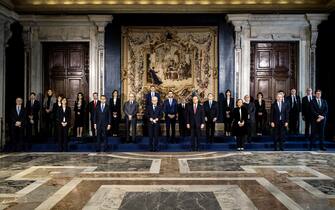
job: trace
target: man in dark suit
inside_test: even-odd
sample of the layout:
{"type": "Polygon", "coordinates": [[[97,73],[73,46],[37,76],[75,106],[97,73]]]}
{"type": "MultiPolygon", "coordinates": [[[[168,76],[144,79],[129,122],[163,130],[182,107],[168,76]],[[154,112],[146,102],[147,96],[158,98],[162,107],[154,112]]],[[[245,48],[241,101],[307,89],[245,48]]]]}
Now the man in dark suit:
{"type": "Polygon", "coordinates": [[[93,94],[93,99],[89,104],[88,108],[89,108],[90,117],[91,121],[91,126],[92,136],[96,136],[96,129],[94,127],[94,114],[96,111],[97,107],[101,106],[100,105],[100,100],[98,100],[98,94],[99,93],[95,92],[93,94]]]}
{"type": "Polygon", "coordinates": [[[208,99],[205,103],[204,101],[205,120],[206,124],[206,136],[209,143],[213,143],[214,136],[215,132],[215,125],[218,118],[219,111],[218,109],[218,105],[217,101],[214,101],[214,97],[212,93],[209,93],[207,97],[208,97],[208,99]]]}
{"type": "Polygon", "coordinates": [[[252,137],[254,137],[256,134],[256,112],[255,103],[251,102],[250,100],[250,96],[248,95],[247,94],[244,98],[245,103],[244,101],[243,105],[246,109],[248,113],[247,116],[246,124],[247,136],[247,140],[250,144],[252,137]]]}
{"type": "Polygon", "coordinates": [[[39,114],[41,107],[40,103],[37,99],[36,101],[36,94],[33,92],[31,92],[30,96],[30,100],[28,100],[26,104],[27,117],[27,130],[26,128],[27,133],[26,133],[28,138],[31,140],[33,133],[35,137],[36,136],[38,135],[38,130],[39,114]]]}
{"type": "Polygon", "coordinates": [[[97,152],[104,151],[106,151],[107,145],[107,131],[111,129],[111,118],[109,106],[106,103],[106,96],[101,94],[100,99],[100,104],[97,108],[94,114],[94,117],[93,121],[95,130],[96,128],[97,134],[97,152]]]}
{"type": "Polygon", "coordinates": [[[163,112],[161,108],[158,104],[158,98],[154,96],[153,98],[152,96],[152,105],[147,107],[146,111],[146,115],[149,122],[148,123],[149,134],[150,142],[150,151],[155,152],[159,151],[158,150],[158,140],[160,129],[160,121],[163,115],[163,112]]]}
{"type": "Polygon", "coordinates": [[[312,134],[309,149],[311,150],[317,137],[318,137],[319,140],[320,150],[326,150],[323,143],[325,135],[324,132],[327,120],[328,112],[328,106],[327,101],[321,98],[322,92],[321,90],[316,90],[315,93],[315,99],[313,99],[311,103],[312,121],[312,134]]]}
{"type": "Polygon", "coordinates": [[[296,93],[296,89],[292,88],[294,89],[291,89],[291,94],[286,99],[289,104],[290,108],[289,115],[289,133],[292,134],[298,134],[299,132],[299,118],[301,110],[301,104],[300,95],[299,97],[296,93]]]}
{"type": "Polygon", "coordinates": [[[178,113],[177,106],[177,100],[175,99],[172,91],[169,91],[167,96],[168,98],[164,101],[163,108],[165,118],[166,126],[166,136],[168,141],[172,143],[175,143],[175,128],[177,116],[177,111],[178,113]],[[172,132],[170,136],[170,127],[172,132]]]}
{"type": "Polygon", "coordinates": [[[18,97],[17,99],[16,97],[16,103],[15,107],[11,110],[10,118],[11,126],[11,149],[9,150],[19,152],[25,149],[24,136],[24,131],[26,124],[26,111],[24,107],[22,105],[23,101],[22,98],[18,97]]]}
{"type": "Polygon", "coordinates": [[[178,117],[179,129],[180,137],[184,137],[186,136],[188,132],[187,133],[186,122],[187,108],[187,104],[184,97],[183,99],[182,97],[180,105],[179,103],[178,106],[178,117]]]}
{"type": "Polygon", "coordinates": [[[150,91],[151,92],[147,93],[146,98],[146,106],[151,106],[152,104],[152,97],[155,97],[153,96],[157,97],[158,101],[158,105],[160,105],[160,95],[157,91],[156,93],[156,87],[155,85],[151,85],[150,87],[150,91]]]}
{"type": "Polygon", "coordinates": [[[308,138],[310,141],[311,135],[310,137],[311,131],[310,133],[311,127],[312,116],[311,107],[311,103],[314,98],[313,93],[311,88],[307,88],[306,93],[306,97],[305,95],[302,99],[302,117],[305,122],[305,138],[308,138]]]}
{"type": "Polygon", "coordinates": [[[129,96],[129,100],[125,103],[123,107],[123,111],[125,115],[126,131],[126,142],[129,142],[130,129],[131,129],[132,141],[134,144],[136,141],[136,128],[137,120],[138,104],[135,100],[135,95],[131,93],[129,96]]]}
{"type": "Polygon", "coordinates": [[[273,128],[274,144],[274,148],[277,152],[279,146],[279,150],[283,151],[283,143],[285,138],[286,130],[288,126],[289,114],[289,109],[287,103],[283,103],[283,94],[279,92],[278,92],[276,97],[276,101],[272,104],[271,109],[271,127],[273,128]]]}
{"type": "Polygon", "coordinates": [[[205,125],[204,126],[205,120],[205,115],[203,106],[199,104],[199,100],[197,95],[192,96],[192,103],[188,106],[187,119],[186,117],[187,128],[191,130],[191,138],[192,144],[191,142],[192,151],[199,151],[199,139],[201,135],[201,129],[203,129],[205,125]]]}

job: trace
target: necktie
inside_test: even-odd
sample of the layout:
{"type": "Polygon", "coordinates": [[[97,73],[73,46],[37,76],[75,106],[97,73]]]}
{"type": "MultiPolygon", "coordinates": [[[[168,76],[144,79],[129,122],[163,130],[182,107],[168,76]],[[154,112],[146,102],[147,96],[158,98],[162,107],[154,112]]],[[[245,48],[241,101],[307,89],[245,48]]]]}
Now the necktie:
{"type": "Polygon", "coordinates": [[[172,104],[172,99],[169,99],[169,103],[171,107],[172,104]]]}
{"type": "Polygon", "coordinates": [[[104,111],[104,105],[103,103],[101,107],[102,111],[104,111]]]}
{"type": "Polygon", "coordinates": [[[96,100],[94,100],[94,109],[96,109],[96,104],[97,106],[96,100]]]}
{"type": "Polygon", "coordinates": [[[212,103],[212,101],[209,102],[209,106],[211,109],[212,103]]]}
{"type": "Polygon", "coordinates": [[[196,104],[194,104],[194,114],[196,114],[197,108],[196,104]]]}
{"type": "Polygon", "coordinates": [[[281,110],[282,108],[282,102],[279,102],[278,107],[279,105],[279,113],[280,111],[279,117],[280,115],[279,120],[282,120],[281,110]]]}
{"type": "Polygon", "coordinates": [[[318,99],[318,105],[320,109],[321,107],[321,101],[322,100],[318,99]]]}
{"type": "Polygon", "coordinates": [[[153,91],[151,94],[151,97],[154,97],[155,95],[153,91]]]}
{"type": "Polygon", "coordinates": [[[155,111],[155,107],[157,106],[153,106],[153,111],[155,111]]]}
{"type": "Polygon", "coordinates": [[[20,113],[20,108],[21,107],[17,106],[17,115],[21,114],[20,113]]]}

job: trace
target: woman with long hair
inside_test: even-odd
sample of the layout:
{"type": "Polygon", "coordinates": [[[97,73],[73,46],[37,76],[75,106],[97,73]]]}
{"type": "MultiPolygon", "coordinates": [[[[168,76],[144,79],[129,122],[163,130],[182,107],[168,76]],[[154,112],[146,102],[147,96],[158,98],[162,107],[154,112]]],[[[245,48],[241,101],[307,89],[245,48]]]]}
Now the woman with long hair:
{"type": "Polygon", "coordinates": [[[59,150],[60,152],[67,151],[68,147],[67,145],[68,141],[68,133],[70,125],[71,119],[71,109],[68,105],[67,100],[64,96],[61,101],[61,108],[57,110],[57,114],[56,121],[58,128],[58,140],[59,150]]]}
{"type": "Polygon", "coordinates": [[[109,104],[111,115],[111,124],[112,122],[111,129],[111,134],[114,136],[118,136],[119,132],[119,126],[121,118],[121,100],[120,98],[117,90],[114,90],[112,93],[112,98],[111,96],[109,104]]]}
{"type": "Polygon", "coordinates": [[[76,129],[76,134],[77,138],[78,138],[82,137],[83,129],[85,122],[85,118],[86,102],[85,102],[83,93],[79,92],[77,95],[77,99],[76,99],[74,108],[75,116],[75,121],[74,126],[76,129]]]}
{"type": "Polygon", "coordinates": [[[256,121],[256,132],[258,136],[259,136],[263,135],[264,127],[264,125],[266,125],[267,112],[266,109],[265,102],[263,99],[263,94],[264,93],[260,92],[258,93],[257,94],[257,99],[254,101],[256,110],[256,117],[255,115],[256,121]]]}
{"type": "Polygon", "coordinates": [[[225,98],[223,102],[223,111],[224,127],[226,136],[231,136],[232,122],[233,118],[232,116],[232,112],[234,108],[234,99],[232,96],[231,90],[227,89],[225,93],[225,98]]]}

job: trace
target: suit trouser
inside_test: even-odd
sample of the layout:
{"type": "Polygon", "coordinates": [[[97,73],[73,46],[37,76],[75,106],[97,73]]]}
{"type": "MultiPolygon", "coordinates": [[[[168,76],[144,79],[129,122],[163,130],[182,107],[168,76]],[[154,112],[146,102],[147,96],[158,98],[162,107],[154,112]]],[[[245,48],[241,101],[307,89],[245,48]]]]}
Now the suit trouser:
{"type": "Polygon", "coordinates": [[[170,137],[171,136],[172,138],[173,140],[175,137],[175,131],[176,119],[175,117],[173,118],[172,119],[167,116],[166,117],[166,135],[169,139],[170,137]],[[172,133],[170,136],[170,127],[172,131],[172,133]]]}
{"type": "Polygon", "coordinates": [[[299,112],[298,114],[295,112],[290,112],[289,119],[289,133],[294,134],[298,134],[299,128],[299,112]]]}
{"type": "Polygon", "coordinates": [[[179,120],[179,132],[181,137],[185,137],[185,136],[189,135],[188,129],[187,129],[185,120],[179,120]]]}
{"type": "Polygon", "coordinates": [[[51,113],[45,113],[44,118],[45,133],[46,136],[53,136],[53,127],[54,129],[53,114],[51,113]]]}
{"type": "Polygon", "coordinates": [[[265,121],[263,116],[256,116],[256,131],[257,133],[261,133],[262,134],[264,130],[264,126],[265,122],[264,124],[265,121]]]}
{"type": "Polygon", "coordinates": [[[160,123],[153,123],[149,122],[148,126],[150,127],[148,127],[150,142],[150,149],[154,150],[158,150],[158,140],[160,127],[160,123]]]}
{"type": "Polygon", "coordinates": [[[215,130],[215,122],[213,122],[213,119],[208,119],[208,121],[206,121],[206,133],[207,141],[208,139],[211,143],[213,141],[215,130]]]}
{"type": "Polygon", "coordinates": [[[307,118],[305,118],[305,138],[309,138],[310,140],[311,136],[311,129],[312,123],[311,119],[307,118]]]}
{"type": "Polygon", "coordinates": [[[312,147],[315,143],[315,139],[316,141],[318,137],[320,147],[321,149],[324,145],[324,143],[323,143],[325,136],[325,129],[326,121],[324,120],[320,122],[312,122],[312,132],[310,140],[310,147],[312,147]]]}
{"type": "Polygon", "coordinates": [[[57,130],[58,136],[57,134],[58,140],[58,145],[59,151],[67,151],[68,149],[68,144],[67,146],[68,140],[68,126],[62,127],[64,126],[58,126],[57,130]]]}
{"type": "Polygon", "coordinates": [[[30,142],[28,143],[32,143],[33,132],[35,137],[38,136],[38,120],[34,120],[34,124],[32,124],[29,122],[27,122],[27,126],[26,131],[27,138],[30,142]]]}
{"type": "Polygon", "coordinates": [[[137,120],[133,118],[130,121],[127,116],[125,120],[126,122],[126,141],[129,142],[130,131],[130,127],[132,130],[131,134],[132,136],[132,142],[135,143],[136,139],[136,128],[137,120]]]}
{"type": "Polygon", "coordinates": [[[119,133],[119,125],[120,121],[118,117],[116,118],[112,117],[111,122],[111,134],[115,134],[118,135],[119,133]]]}
{"type": "Polygon", "coordinates": [[[96,132],[97,133],[95,128],[94,127],[94,123],[92,119],[91,120],[91,128],[92,136],[96,136],[96,132]]]}
{"type": "Polygon", "coordinates": [[[240,136],[236,136],[237,148],[244,148],[245,142],[245,135],[238,135],[240,136]]]}
{"type": "Polygon", "coordinates": [[[201,136],[201,127],[199,126],[197,126],[193,124],[193,126],[191,123],[191,144],[192,150],[196,150],[199,149],[199,139],[201,136]]]}
{"type": "Polygon", "coordinates": [[[279,145],[280,150],[281,149],[283,149],[283,145],[285,137],[286,131],[285,123],[282,121],[281,121],[277,124],[275,124],[275,128],[273,130],[274,134],[273,132],[274,144],[274,148],[277,149],[279,145]]]}
{"type": "Polygon", "coordinates": [[[12,133],[11,148],[10,150],[12,151],[19,152],[25,149],[24,138],[24,128],[20,127],[22,128],[16,127],[12,127],[12,133]]]}
{"type": "Polygon", "coordinates": [[[255,136],[256,128],[256,126],[255,121],[251,121],[249,120],[246,122],[247,134],[248,141],[251,141],[251,138],[255,136]]]}
{"type": "Polygon", "coordinates": [[[96,147],[97,151],[105,151],[107,146],[107,125],[105,126],[97,126],[97,143],[96,147]]]}

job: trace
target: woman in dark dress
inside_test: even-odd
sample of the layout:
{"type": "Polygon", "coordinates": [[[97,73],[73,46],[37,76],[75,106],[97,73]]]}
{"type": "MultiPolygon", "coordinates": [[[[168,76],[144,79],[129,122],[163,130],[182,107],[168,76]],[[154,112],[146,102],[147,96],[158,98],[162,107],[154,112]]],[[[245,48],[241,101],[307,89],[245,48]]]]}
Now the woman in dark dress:
{"type": "Polygon", "coordinates": [[[111,128],[111,134],[114,136],[118,136],[119,132],[119,126],[121,118],[121,100],[120,98],[117,90],[114,90],[112,94],[112,98],[110,100],[109,104],[111,116],[111,123],[112,121],[111,128]]]}
{"type": "Polygon", "coordinates": [[[263,99],[263,95],[262,92],[260,92],[257,95],[257,99],[253,102],[255,103],[256,115],[256,129],[257,135],[261,136],[263,133],[264,127],[266,124],[267,113],[266,109],[265,102],[263,99]]]}
{"type": "Polygon", "coordinates": [[[233,120],[232,113],[232,112],[234,108],[234,100],[231,95],[231,92],[228,88],[225,93],[225,98],[223,102],[223,111],[224,127],[226,136],[231,136],[232,120],[233,120]]]}
{"type": "Polygon", "coordinates": [[[82,137],[83,129],[85,122],[85,116],[86,104],[85,102],[83,93],[79,92],[77,95],[77,99],[75,103],[74,109],[75,115],[75,123],[74,127],[76,128],[76,133],[78,138],[82,137]]]}
{"type": "Polygon", "coordinates": [[[57,118],[58,110],[61,109],[62,104],[61,103],[63,96],[64,95],[59,95],[58,94],[56,103],[53,104],[52,114],[54,129],[55,141],[57,141],[58,137],[58,132],[59,134],[58,129],[59,127],[57,123],[57,118]]]}
{"type": "Polygon", "coordinates": [[[244,105],[243,107],[243,103],[242,99],[238,99],[236,103],[236,107],[233,110],[233,134],[236,138],[237,144],[237,149],[238,151],[242,151],[244,150],[245,138],[247,134],[247,127],[246,122],[248,118],[248,112],[244,105]]]}
{"type": "Polygon", "coordinates": [[[71,109],[67,104],[67,100],[66,98],[62,98],[61,103],[61,108],[60,108],[57,110],[56,121],[58,128],[58,140],[59,150],[60,152],[67,151],[68,135],[71,119],[71,109]]]}

